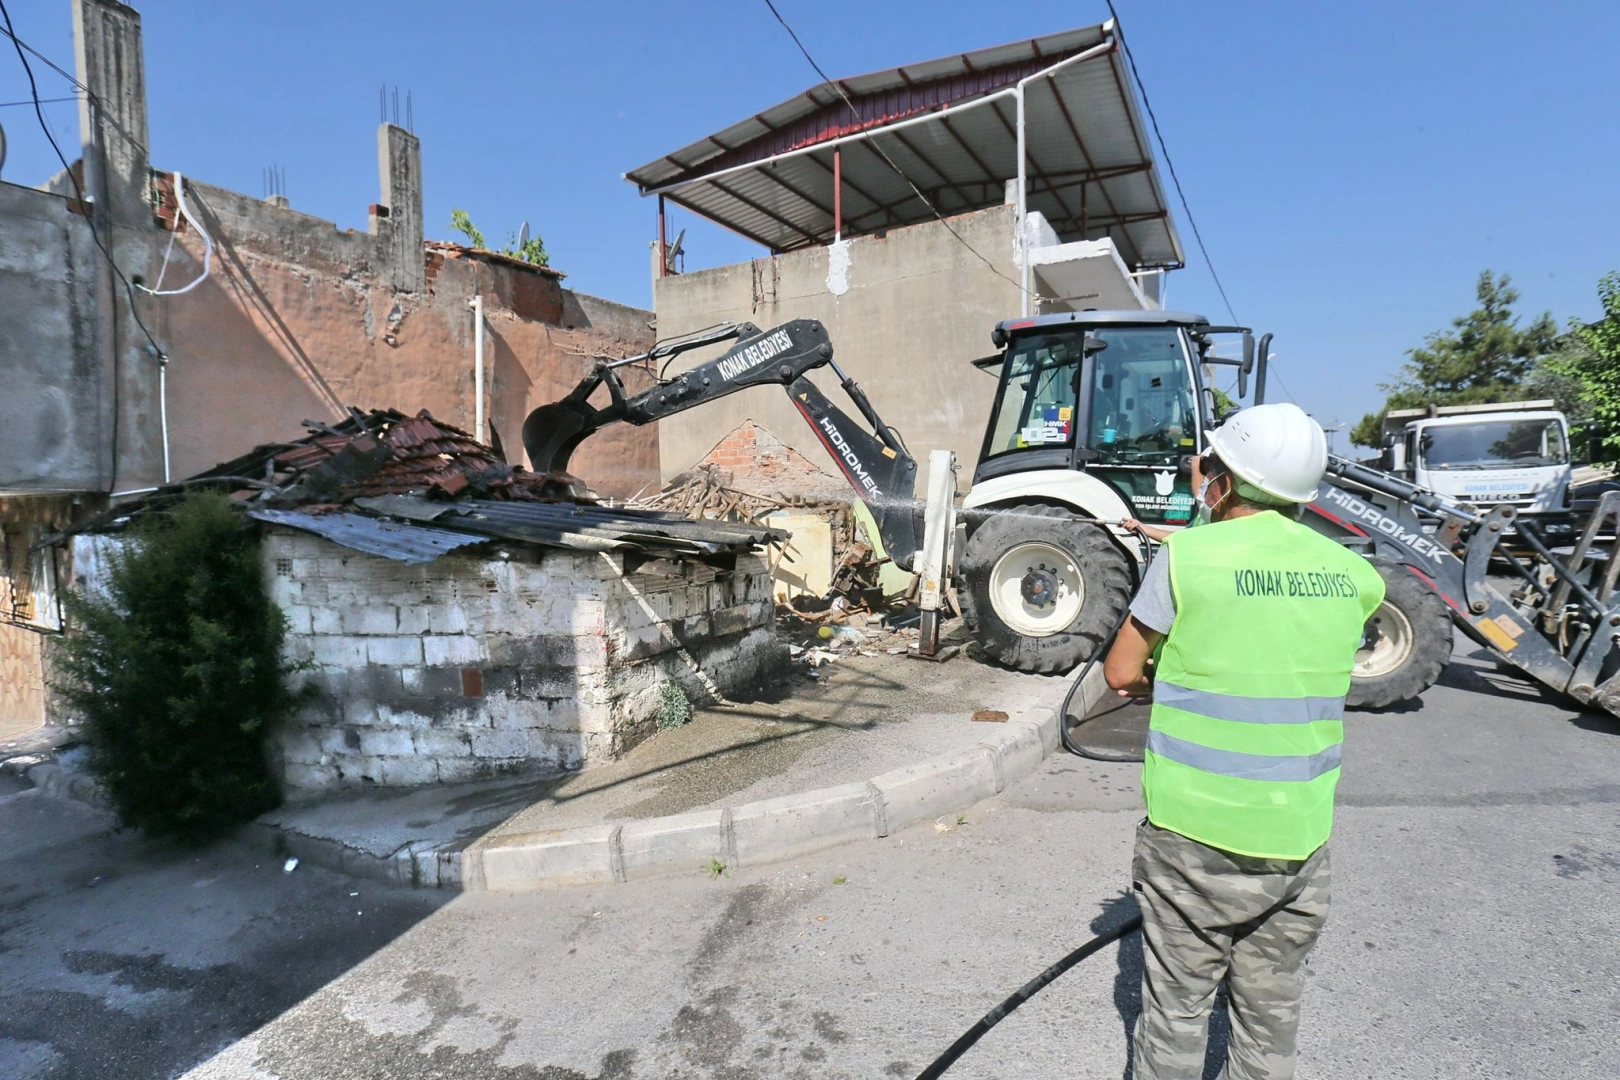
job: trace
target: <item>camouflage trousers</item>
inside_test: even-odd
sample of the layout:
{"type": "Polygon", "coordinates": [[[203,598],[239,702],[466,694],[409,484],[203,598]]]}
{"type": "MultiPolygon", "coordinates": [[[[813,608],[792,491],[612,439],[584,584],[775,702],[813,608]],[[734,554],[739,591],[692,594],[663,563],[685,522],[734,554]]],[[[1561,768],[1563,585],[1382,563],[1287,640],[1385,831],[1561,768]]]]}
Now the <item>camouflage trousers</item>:
{"type": "Polygon", "coordinates": [[[1226,981],[1231,1024],[1224,1080],[1288,1080],[1294,1076],[1303,964],[1328,916],[1331,868],[1326,844],[1304,861],[1264,860],[1221,851],[1144,821],[1138,829],[1133,864],[1134,887],[1143,918],[1142,1010],[1134,1034],[1135,1080],[1199,1080],[1203,1073],[1209,1021],[1217,989],[1226,981]]]}

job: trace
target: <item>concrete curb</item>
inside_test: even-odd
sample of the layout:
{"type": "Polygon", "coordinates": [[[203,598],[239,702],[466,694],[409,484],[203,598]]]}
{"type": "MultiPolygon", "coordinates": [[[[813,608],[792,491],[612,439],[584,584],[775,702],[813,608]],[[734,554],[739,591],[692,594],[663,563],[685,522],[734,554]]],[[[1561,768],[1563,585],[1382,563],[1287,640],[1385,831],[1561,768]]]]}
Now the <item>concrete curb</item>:
{"type": "Polygon", "coordinates": [[[852,841],[882,838],[906,827],[959,811],[996,794],[1034,770],[1059,744],[1057,709],[1033,706],[973,747],[956,749],[864,781],[727,807],[657,818],[563,830],[488,837],[455,854],[445,853],[441,858],[458,863],[459,886],[467,891],[509,891],[567,884],[621,882],[664,874],[762,865],[804,856],[852,841]]]}
{"type": "Polygon", "coordinates": [[[110,809],[110,804],[96,782],[86,774],[68,770],[53,762],[36,765],[26,770],[24,776],[31,785],[48,796],[73,799],[101,809],[110,809]]]}
{"type": "MultiPolygon", "coordinates": [[[[385,855],[332,838],[310,835],[282,825],[259,822],[248,825],[238,838],[257,848],[359,878],[408,887],[460,888],[465,891],[508,891],[573,884],[623,882],[668,874],[764,865],[807,855],[853,841],[882,838],[906,827],[960,811],[998,793],[1034,770],[1059,744],[1057,707],[1037,705],[1020,711],[1003,724],[994,724],[984,740],[863,781],[737,805],[656,818],[523,834],[486,836],[468,845],[414,840],[385,855]]],[[[105,809],[107,802],[91,778],[49,762],[28,768],[25,777],[48,795],[73,798],[105,809]]],[[[1068,687],[1065,680],[1049,695],[1058,703],[1068,687]]]]}
{"type": "Polygon", "coordinates": [[[246,826],[238,838],[253,847],[270,852],[278,858],[290,857],[353,877],[407,887],[457,888],[461,886],[461,852],[423,840],[410,841],[388,855],[380,855],[329,837],[312,836],[281,825],[255,822],[246,826]]]}

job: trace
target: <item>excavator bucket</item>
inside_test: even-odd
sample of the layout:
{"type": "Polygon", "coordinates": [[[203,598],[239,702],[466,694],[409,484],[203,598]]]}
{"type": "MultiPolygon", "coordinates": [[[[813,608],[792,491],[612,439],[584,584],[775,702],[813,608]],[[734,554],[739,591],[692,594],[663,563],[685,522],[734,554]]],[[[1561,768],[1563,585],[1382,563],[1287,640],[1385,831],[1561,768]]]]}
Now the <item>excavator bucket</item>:
{"type": "Polygon", "coordinates": [[[566,472],[573,450],[594,431],[588,404],[583,411],[571,397],[533,409],[522,426],[522,441],[533,471],[544,474],[566,472]]]}

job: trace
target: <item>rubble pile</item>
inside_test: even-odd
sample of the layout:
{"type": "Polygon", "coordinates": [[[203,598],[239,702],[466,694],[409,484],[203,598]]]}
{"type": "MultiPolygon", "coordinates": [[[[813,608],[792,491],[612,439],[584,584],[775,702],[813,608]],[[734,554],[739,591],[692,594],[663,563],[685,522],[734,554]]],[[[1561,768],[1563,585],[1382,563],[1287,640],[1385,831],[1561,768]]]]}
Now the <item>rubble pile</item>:
{"type": "Polygon", "coordinates": [[[416,496],[436,500],[487,500],[499,502],[564,503],[595,507],[598,501],[582,481],[565,473],[539,474],[506,463],[498,443],[492,447],[479,443],[472,434],[438,420],[424,409],[412,417],[395,409],[364,411],[350,406],[348,418],[333,425],[305,419],[306,439],[257,446],[246,454],[112,508],[75,526],[73,532],[95,531],[103,526],[163,511],[194,490],[211,490],[227,494],[239,503],[268,508],[295,508],[312,513],[351,509],[356,501],[381,496],[416,496]]]}
{"type": "Polygon", "coordinates": [[[820,611],[802,609],[817,606],[810,598],[800,598],[798,606],[778,605],[777,635],[788,643],[790,655],[808,678],[820,678],[819,669],[852,656],[877,657],[883,655],[898,656],[917,649],[919,613],[909,604],[887,612],[853,610],[839,604],[837,598],[820,611]]]}
{"type": "Polygon", "coordinates": [[[886,597],[879,580],[879,569],[889,560],[875,556],[874,547],[864,537],[849,501],[781,490],[767,495],[735,486],[734,474],[709,463],[676,477],[663,491],[631,502],[631,506],[677,514],[694,519],[762,523],[771,514],[787,511],[817,515],[830,523],[834,564],[830,587],[824,597],[798,596],[789,604],[778,604],[778,631],[809,674],[845,655],[903,654],[917,639],[917,614],[910,597],[886,597]]]}

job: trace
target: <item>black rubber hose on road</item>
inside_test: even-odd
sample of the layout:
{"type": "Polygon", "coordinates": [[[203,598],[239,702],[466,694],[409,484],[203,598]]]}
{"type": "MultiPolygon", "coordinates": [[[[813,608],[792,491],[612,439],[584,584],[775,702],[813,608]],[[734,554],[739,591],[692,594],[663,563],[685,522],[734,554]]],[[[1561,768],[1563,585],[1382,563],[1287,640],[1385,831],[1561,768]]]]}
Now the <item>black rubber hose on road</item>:
{"type": "MultiPolygon", "coordinates": [[[[1070,753],[1092,760],[1111,763],[1140,763],[1144,758],[1140,755],[1116,755],[1100,754],[1082,747],[1074,738],[1068,722],[1070,706],[1088,674],[1098,661],[1105,656],[1130,615],[1128,604],[1118,621],[1093,655],[1083,666],[1067,693],[1059,712],[1058,720],[1061,743],[1070,753]]],[[[1153,559],[1153,541],[1144,533],[1139,533],[1143,544],[1144,558],[1142,572],[1144,576],[1153,559]]],[[[1080,725],[1086,722],[1086,718],[1081,718],[1080,725]]]]}
{"type": "MultiPolygon", "coordinates": [[[[981,1018],[917,1076],[917,1080],[937,1080],[969,1049],[992,1028],[1045,987],[1081,962],[1107,946],[1140,929],[1143,920],[1137,916],[1085,943],[1045,970],[981,1018]]],[[[1140,762],[1141,756],[1116,756],[1100,755],[1086,750],[1072,739],[1067,719],[1073,699],[1091,669],[1105,655],[1130,615],[1128,607],[1099,648],[1081,669],[1065,697],[1058,719],[1062,743],[1071,753],[1094,760],[1123,763],[1140,762]]],[[[1143,535],[1144,550],[1147,554],[1144,564],[1144,573],[1152,558],[1151,542],[1143,535]]]]}
{"type": "Polygon", "coordinates": [[[1085,943],[1051,966],[981,1018],[917,1076],[917,1080],[935,1080],[943,1074],[988,1031],[1041,990],[1083,960],[1140,928],[1143,920],[1137,916],[1085,943]]]}

